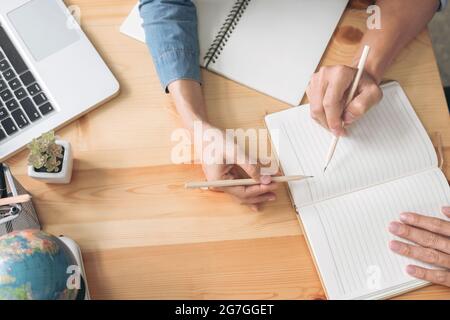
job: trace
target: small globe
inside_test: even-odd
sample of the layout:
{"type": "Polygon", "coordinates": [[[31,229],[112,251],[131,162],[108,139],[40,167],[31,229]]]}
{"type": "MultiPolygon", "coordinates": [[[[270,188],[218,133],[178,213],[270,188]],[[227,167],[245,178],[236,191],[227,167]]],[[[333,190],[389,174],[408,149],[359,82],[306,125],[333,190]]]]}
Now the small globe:
{"type": "Polygon", "coordinates": [[[76,260],[72,253],[62,241],[56,237],[39,230],[27,230],[10,233],[0,237],[0,299],[5,300],[73,300],[77,298],[78,290],[68,285],[69,277],[74,274],[70,272],[70,266],[77,266],[76,260]]]}

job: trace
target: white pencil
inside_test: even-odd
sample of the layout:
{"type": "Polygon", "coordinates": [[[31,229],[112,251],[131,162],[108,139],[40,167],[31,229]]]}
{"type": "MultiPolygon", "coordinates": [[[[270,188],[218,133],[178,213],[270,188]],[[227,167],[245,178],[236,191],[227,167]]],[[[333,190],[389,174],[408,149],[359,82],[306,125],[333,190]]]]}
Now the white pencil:
{"type": "MultiPolygon", "coordinates": [[[[236,179],[232,180],[222,180],[212,181],[192,182],[188,182],[185,184],[185,188],[190,189],[207,188],[211,187],[218,188],[222,187],[245,186],[257,185],[261,183],[253,179],[236,179]]],[[[310,178],[313,176],[294,175],[296,176],[276,176],[272,177],[272,182],[280,183],[285,182],[298,181],[310,178]]]]}
{"type": "MultiPolygon", "coordinates": [[[[362,75],[364,71],[364,69],[370,49],[370,47],[366,45],[363,50],[360,60],[357,67],[357,72],[355,77],[350,91],[345,104],[345,107],[347,107],[354,97],[360,81],[362,75]]],[[[324,168],[323,172],[325,172],[332,159],[339,141],[339,136],[334,136],[328,151],[324,168]]]]}

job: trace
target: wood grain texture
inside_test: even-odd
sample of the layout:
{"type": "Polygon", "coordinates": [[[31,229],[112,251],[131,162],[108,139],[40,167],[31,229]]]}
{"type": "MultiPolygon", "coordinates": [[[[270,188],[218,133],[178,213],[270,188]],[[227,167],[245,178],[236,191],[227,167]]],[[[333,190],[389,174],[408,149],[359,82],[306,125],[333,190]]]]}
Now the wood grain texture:
{"type": "MultiPolygon", "coordinates": [[[[234,203],[225,195],[197,190],[187,191],[182,188],[183,182],[203,179],[201,168],[189,165],[178,166],[171,163],[171,132],[181,124],[169,97],[162,91],[146,46],[119,33],[119,26],[137,0],[69,0],[68,4],[78,5],[81,10],[81,22],[83,28],[121,83],[121,94],[115,99],[60,130],[58,134],[72,143],[75,157],[73,182],[68,186],[46,185],[26,177],[26,152],[19,153],[8,161],[15,175],[31,193],[45,230],[55,234],[65,234],[79,243],[83,251],[92,297],[99,299],[168,298],[185,299],[255,298],[266,299],[325,299],[324,293],[285,189],[280,188],[278,200],[257,213],[234,203]]],[[[400,82],[429,133],[440,132],[445,149],[445,173],[450,178],[450,121],[429,36],[425,31],[404,50],[385,77],[400,82]]],[[[285,104],[206,71],[202,71],[209,116],[216,125],[228,128],[264,128],[263,115],[289,108],[285,104]]],[[[347,10],[322,60],[322,65],[350,63],[365,27],[365,11],[360,9],[365,1],[359,1],[347,10]]],[[[450,290],[439,286],[431,286],[399,297],[425,299],[450,298],[450,290]]]]}

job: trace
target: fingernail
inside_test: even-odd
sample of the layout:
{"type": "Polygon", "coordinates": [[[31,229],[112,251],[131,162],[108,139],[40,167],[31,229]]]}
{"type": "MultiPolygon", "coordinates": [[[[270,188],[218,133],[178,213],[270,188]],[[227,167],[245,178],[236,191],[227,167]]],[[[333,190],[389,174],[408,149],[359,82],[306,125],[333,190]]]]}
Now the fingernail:
{"type": "Polygon", "coordinates": [[[344,115],[343,120],[345,124],[350,124],[355,121],[356,117],[350,112],[346,111],[344,115]]]}
{"type": "Polygon", "coordinates": [[[272,180],[271,176],[261,176],[260,181],[263,184],[270,184],[272,180]]]}
{"type": "Polygon", "coordinates": [[[406,271],[409,275],[414,276],[416,273],[416,268],[414,266],[410,265],[409,264],[406,268],[406,271]]]}
{"type": "Polygon", "coordinates": [[[395,241],[391,241],[389,244],[389,249],[390,247],[392,251],[399,252],[402,246],[399,242],[395,241]]]}
{"type": "Polygon", "coordinates": [[[400,216],[400,221],[407,223],[410,223],[412,219],[412,218],[411,214],[407,213],[401,213],[400,216]]]}
{"type": "Polygon", "coordinates": [[[443,213],[447,215],[450,215],[450,207],[443,207],[442,210],[443,213]]]}
{"type": "Polygon", "coordinates": [[[391,222],[389,226],[389,230],[391,233],[398,234],[400,230],[400,224],[396,222],[391,222]]]}

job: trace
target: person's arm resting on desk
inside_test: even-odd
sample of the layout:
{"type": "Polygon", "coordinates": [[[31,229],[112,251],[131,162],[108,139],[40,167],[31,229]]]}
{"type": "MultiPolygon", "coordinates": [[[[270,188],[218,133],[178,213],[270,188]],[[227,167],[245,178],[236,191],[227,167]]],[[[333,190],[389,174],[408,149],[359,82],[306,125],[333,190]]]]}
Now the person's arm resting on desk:
{"type": "MultiPolygon", "coordinates": [[[[170,93],[186,128],[193,131],[195,121],[201,121],[204,129],[214,129],[207,119],[205,102],[202,94],[199,61],[199,48],[197,26],[197,18],[195,5],[189,0],[141,0],[140,12],[143,19],[147,42],[150,49],[163,89],[170,93]]],[[[223,188],[218,191],[224,191],[237,198],[240,203],[249,205],[252,209],[257,210],[259,205],[265,202],[275,200],[276,183],[271,183],[270,176],[260,176],[260,169],[258,165],[254,165],[247,162],[239,165],[250,177],[261,181],[260,185],[245,187],[235,187],[223,188]]],[[[238,167],[234,165],[216,164],[208,165],[204,163],[203,170],[208,180],[215,180],[241,178],[238,167]]],[[[230,146],[238,153],[243,151],[237,145],[230,146]]]]}
{"type": "Polygon", "coordinates": [[[345,134],[345,130],[342,126],[343,121],[345,126],[351,124],[366,113],[370,108],[378,103],[383,96],[379,85],[386,71],[403,48],[424,29],[435,13],[447,1],[431,0],[379,0],[375,3],[380,7],[381,29],[368,30],[361,41],[361,46],[355,56],[353,66],[357,65],[362,49],[366,45],[371,47],[364,74],[361,80],[354,98],[348,106],[344,106],[346,95],[351,85],[356,72],[355,68],[341,65],[323,67],[316,73],[312,77],[307,93],[311,106],[311,115],[317,122],[337,136],[345,134]]]}

